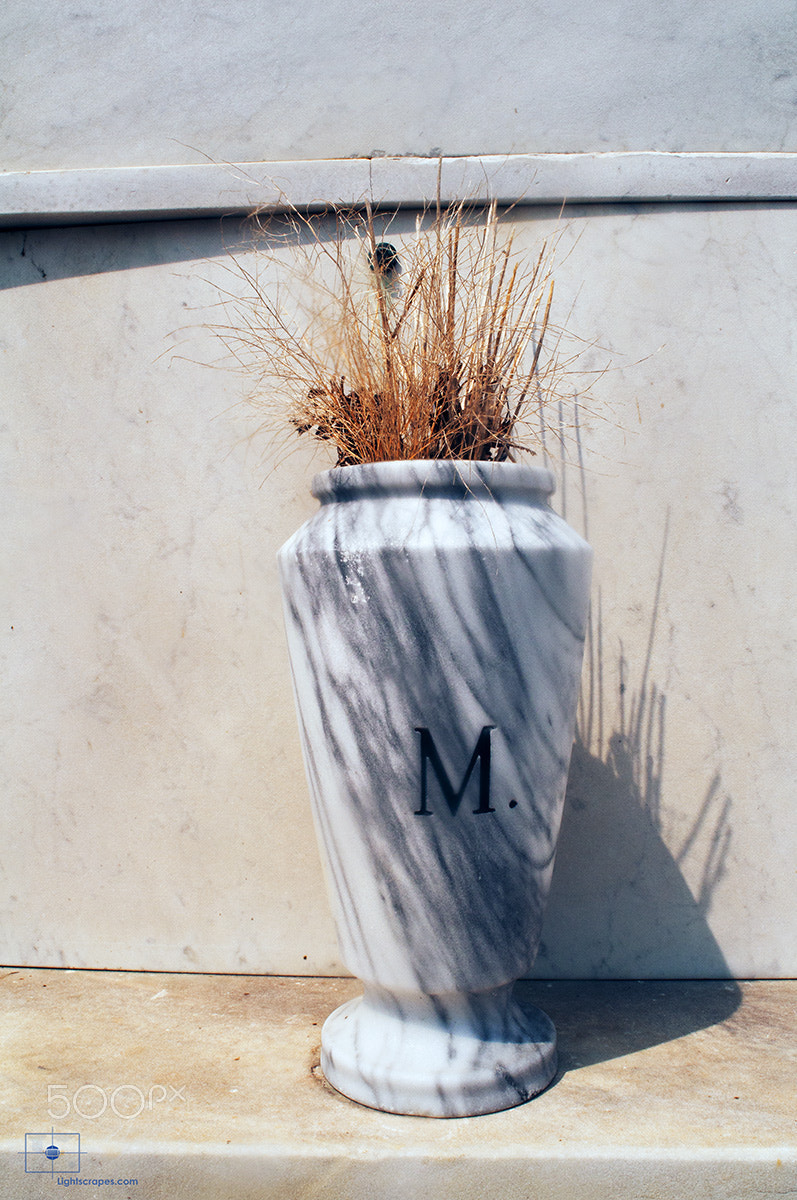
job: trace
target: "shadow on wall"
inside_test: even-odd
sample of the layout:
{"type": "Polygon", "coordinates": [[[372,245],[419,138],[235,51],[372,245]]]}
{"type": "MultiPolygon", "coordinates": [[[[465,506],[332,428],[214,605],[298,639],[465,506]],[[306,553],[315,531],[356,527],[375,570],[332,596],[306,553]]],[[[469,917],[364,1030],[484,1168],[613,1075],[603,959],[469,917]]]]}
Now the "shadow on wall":
{"type": "Polygon", "coordinates": [[[666,697],[649,676],[661,596],[667,537],[665,528],[645,658],[636,687],[629,682],[632,672],[621,647],[618,665],[619,692],[616,728],[604,729],[605,686],[600,599],[588,635],[584,684],[554,876],[535,976],[630,979],[728,979],[731,973],[706,921],[716,888],[724,874],[731,840],[731,798],[724,794],[718,773],[708,784],[690,828],[677,849],[671,851],[662,834],[661,794],[666,744],[666,697]],[[681,873],[688,863],[691,877],[701,879],[695,896],[681,873]]]}
{"type": "Polygon", "coordinates": [[[665,526],[645,657],[636,687],[630,684],[631,670],[621,646],[617,674],[619,692],[616,725],[608,731],[604,727],[605,688],[601,599],[590,621],[578,723],[552,885],[533,982],[520,986],[553,1017],[561,1039],[560,1072],[618,1057],[683,1036],[727,1019],[741,1004],[741,992],[706,921],[717,885],[724,875],[732,837],[730,797],[724,794],[719,773],[709,782],[687,834],[672,852],[663,837],[661,802],[665,754],[667,697],[649,677],[661,597],[667,542],[665,526]],[[681,873],[686,863],[700,881],[694,895],[681,873]],[[608,988],[600,981],[623,980],[620,996],[617,983],[608,988]],[[544,978],[574,981],[546,985],[544,978]]]}
{"type": "Polygon", "coordinates": [[[219,258],[224,262],[231,252],[247,248],[252,238],[245,220],[237,218],[134,222],[10,230],[0,230],[0,290],[54,281],[157,266],[193,263],[219,258]]]}

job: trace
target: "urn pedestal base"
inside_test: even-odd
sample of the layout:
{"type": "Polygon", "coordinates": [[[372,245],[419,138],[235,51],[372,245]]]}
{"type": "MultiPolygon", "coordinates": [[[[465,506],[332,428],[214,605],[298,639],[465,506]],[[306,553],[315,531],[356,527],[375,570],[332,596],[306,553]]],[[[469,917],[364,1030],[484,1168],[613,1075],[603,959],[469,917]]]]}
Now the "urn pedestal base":
{"type": "Polygon", "coordinates": [[[398,993],[367,986],[364,995],[337,1008],[325,1022],[322,1033],[321,1065],[328,1082],[345,1096],[367,1106],[398,1114],[443,1117],[455,1117],[495,1112],[521,1104],[546,1088],[556,1072],[556,1034],[553,1024],[543,1011],[512,998],[512,984],[486,992],[429,996],[398,993]]]}

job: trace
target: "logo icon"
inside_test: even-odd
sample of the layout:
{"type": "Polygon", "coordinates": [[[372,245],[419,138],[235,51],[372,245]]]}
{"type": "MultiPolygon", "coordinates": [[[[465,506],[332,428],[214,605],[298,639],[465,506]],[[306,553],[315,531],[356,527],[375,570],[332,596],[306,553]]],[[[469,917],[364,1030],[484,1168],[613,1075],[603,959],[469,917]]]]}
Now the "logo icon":
{"type": "Polygon", "coordinates": [[[49,1133],[25,1133],[25,1173],[43,1173],[55,1175],[57,1169],[58,1174],[80,1173],[80,1135],[76,1133],[55,1132],[52,1127],[49,1133]]]}

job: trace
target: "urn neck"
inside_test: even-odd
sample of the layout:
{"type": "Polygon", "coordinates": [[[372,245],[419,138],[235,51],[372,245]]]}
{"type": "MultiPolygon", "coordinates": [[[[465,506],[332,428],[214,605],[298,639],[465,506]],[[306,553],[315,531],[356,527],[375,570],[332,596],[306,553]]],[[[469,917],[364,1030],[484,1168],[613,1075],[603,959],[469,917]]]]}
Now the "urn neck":
{"type": "Polygon", "coordinates": [[[464,460],[403,460],[332,468],[314,477],[311,493],[323,504],[360,499],[370,496],[384,496],[407,494],[444,495],[465,499],[470,496],[483,500],[487,495],[497,499],[522,498],[545,502],[555,490],[554,474],[546,468],[514,463],[464,460]]]}

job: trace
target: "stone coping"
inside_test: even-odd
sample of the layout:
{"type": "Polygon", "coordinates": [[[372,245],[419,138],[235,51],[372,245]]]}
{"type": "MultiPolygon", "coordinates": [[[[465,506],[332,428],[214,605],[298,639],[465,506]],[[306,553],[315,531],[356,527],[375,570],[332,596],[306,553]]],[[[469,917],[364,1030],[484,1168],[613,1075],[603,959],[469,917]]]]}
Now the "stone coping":
{"type": "Polygon", "coordinates": [[[779,201],[797,199],[797,154],[782,152],[694,152],[631,151],[559,154],[489,156],[441,159],[398,157],[270,162],[183,164],[0,173],[0,228],[66,224],[240,215],[259,207],[276,212],[289,204],[302,208],[323,208],[332,203],[357,203],[369,196],[378,206],[421,206],[434,200],[440,172],[442,198],[495,196],[500,202],[539,205],[579,203],[779,201]]]}
{"type": "Polygon", "coordinates": [[[615,1198],[721,1198],[778,1195],[797,1190],[797,982],[539,982],[520,985],[556,1021],[561,1067],[551,1088],[522,1107],[483,1117],[445,1120],[390,1116],[355,1105],[328,1088],[318,1071],[320,1028],[330,1010],[359,991],[352,979],[288,978],[4,968],[0,974],[0,1200],[52,1197],[59,1180],[112,1180],[107,1195],[145,1200],[305,1200],[439,1200],[615,1198]],[[49,1142],[60,1143],[62,1172],[43,1154],[49,1142]]]}

